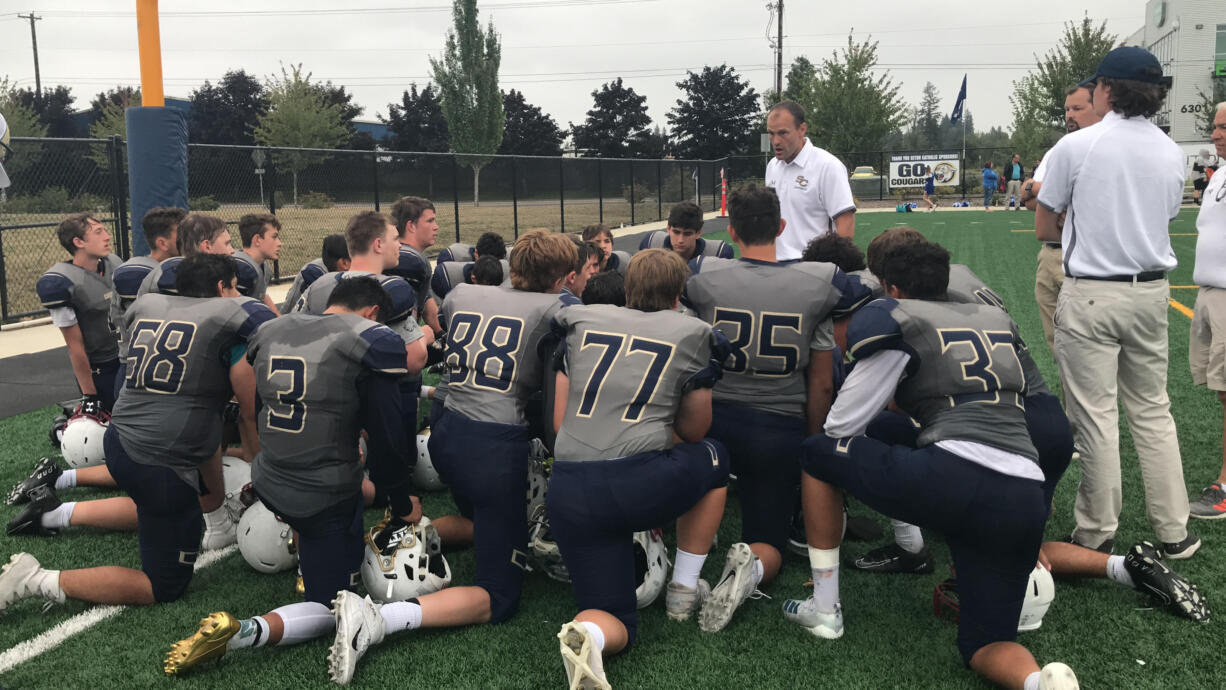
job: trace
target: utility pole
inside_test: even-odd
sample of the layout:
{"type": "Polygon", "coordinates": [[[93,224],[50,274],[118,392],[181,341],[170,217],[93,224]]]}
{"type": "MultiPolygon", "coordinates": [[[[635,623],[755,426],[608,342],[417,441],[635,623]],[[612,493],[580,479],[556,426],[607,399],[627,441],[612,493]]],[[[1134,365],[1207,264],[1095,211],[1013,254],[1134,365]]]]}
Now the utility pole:
{"type": "Polygon", "coordinates": [[[777,24],[776,57],[776,91],[778,99],[782,100],[783,80],[783,18],[784,0],[777,0],[777,24]]]}
{"type": "Polygon", "coordinates": [[[35,102],[41,105],[41,82],[39,66],[37,40],[35,22],[43,17],[36,16],[32,9],[29,15],[17,15],[21,19],[28,19],[30,23],[34,63],[36,87],[35,92],[35,102]]]}

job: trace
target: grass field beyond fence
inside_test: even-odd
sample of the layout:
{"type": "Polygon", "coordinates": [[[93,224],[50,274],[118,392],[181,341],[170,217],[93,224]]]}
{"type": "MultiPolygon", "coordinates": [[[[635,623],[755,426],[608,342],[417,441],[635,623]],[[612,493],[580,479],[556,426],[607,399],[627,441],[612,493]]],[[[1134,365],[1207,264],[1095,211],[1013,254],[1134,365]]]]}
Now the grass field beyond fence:
{"type": "MultiPolygon", "coordinates": [[[[932,575],[866,575],[844,569],[841,578],[847,632],[840,641],[820,641],[786,622],[779,611],[783,598],[806,595],[807,562],[788,556],[780,578],[765,589],[772,598],[747,602],[726,630],[713,636],[699,631],[696,624],[667,621],[661,602],[641,613],[638,644],[627,654],[605,661],[609,678],[616,688],[986,688],[962,666],[954,645],[955,627],[932,616],[931,588],[948,575],[949,552],[939,536],[928,534],[938,566],[932,575]]],[[[288,648],[237,652],[180,680],[161,677],[161,660],[170,643],[193,632],[202,615],[221,609],[246,618],[295,601],[293,574],[259,575],[235,553],[198,575],[185,599],[169,605],[127,610],[0,676],[0,686],[17,688],[110,687],[220,688],[225,687],[296,688],[326,686],[327,639],[288,648]]],[[[1056,598],[1040,630],[1019,637],[1043,663],[1059,659],[1073,666],[1085,688],[1195,688],[1216,686],[1220,677],[1221,641],[1226,635],[1226,522],[1194,522],[1189,526],[1205,540],[1194,559],[1176,564],[1223,613],[1205,625],[1196,624],[1147,608],[1140,596],[1109,581],[1058,582],[1056,598]]],[[[561,688],[565,680],[554,634],[576,611],[569,589],[531,572],[517,616],[504,625],[400,634],[372,650],[359,665],[354,686],[388,688],[561,688]]],[[[949,249],[955,261],[968,264],[1005,299],[1048,382],[1059,392],[1055,369],[1043,338],[1033,294],[1036,249],[1032,214],[970,211],[927,214],[865,214],[858,218],[857,241],[862,245],[891,224],[909,223],[949,249]]],[[[1171,308],[1169,386],[1189,490],[1196,493],[1215,476],[1220,462],[1221,408],[1212,394],[1192,385],[1187,366],[1188,317],[1171,308]]],[[[0,556],[26,549],[54,568],[140,563],[134,536],[76,528],[54,538],[0,538],[0,556]]],[[[36,458],[51,452],[45,433],[54,411],[46,409],[0,421],[0,489],[24,477],[36,458]]],[[[0,614],[0,650],[18,645],[90,609],[72,602],[40,615],[40,602],[26,601],[0,614]]],[[[1135,450],[1122,427],[1124,506],[1116,547],[1153,537],[1145,516],[1135,450]]],[[[1170,228],[1180,262],[1171,285],[1191,285],[1195,210],[1184,210],[1170,228]]],[[[1046,535],[1054,540],[1069,535],[1079,467],[1073,464],[1060,485],[1046,535]]],[[[703,572],[709,581],[718,577],[727,546],[738,539],[739,517],[734,484],[718,547],[703,572]]],[[[456,585],[472,583],[474,559],[468,550],[448,554],[456,585]]],[[[426,513],[434,517],[454,509],[447,493],[425,496],[426,513]]],[[[62,498],[83,500],[107,494],[87,489],[62,491],[62,498]]],[[[1195,289],[1175,289],[1171,296],[1185,307],[1193,306],[1195,289]]],[[[290,235],[306,229],[288,213],[283,219],[290,235]]],[[[871,546],[848,542],[844,555],[859,555],[871,546]]],[[[338,226],[311,228],[316,234],[337,229],[347,211],[336,209],[338,226]]],[[[868,514],[863,506],[851,503],[853,514],[868,514]]],[[[3,507],[0,516],[8,520],[16,509],[3,507]]]]}

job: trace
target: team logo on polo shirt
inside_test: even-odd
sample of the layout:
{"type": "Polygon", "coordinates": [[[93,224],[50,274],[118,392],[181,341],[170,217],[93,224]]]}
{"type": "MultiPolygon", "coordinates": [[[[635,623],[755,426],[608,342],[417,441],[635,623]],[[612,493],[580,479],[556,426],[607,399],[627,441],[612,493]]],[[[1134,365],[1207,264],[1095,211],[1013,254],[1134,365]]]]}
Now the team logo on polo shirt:
{"type": "Polygon", "coordinates": [[[808,180],[802,175],[798,175],[795,181],[797,186],[801,188],[805,188],[808,184],[808,180]]]}

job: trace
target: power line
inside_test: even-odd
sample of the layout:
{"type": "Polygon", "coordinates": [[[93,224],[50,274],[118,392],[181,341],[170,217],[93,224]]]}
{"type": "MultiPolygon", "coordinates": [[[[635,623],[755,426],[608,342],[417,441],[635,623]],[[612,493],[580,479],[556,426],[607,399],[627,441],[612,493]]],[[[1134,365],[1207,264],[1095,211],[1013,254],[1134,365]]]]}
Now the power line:
{"type": "MultiPolygon", "coordinates": [[[[159,12],[159,18],[194,18],[272,16],[324,16],[380,14],[407,14],[449,12],[453,9],[452,4],[409,7],[339,8],[276,10],[196,10],[159,12]]],[[[522,0],[482,6],[484,10],[583,7],[645,3],[660,0],[522,0]]],[[[135,12],[101,11],[46,11],[45,15],[54,16],[90,18],[130,18],[135,16],[135,12]]]]}

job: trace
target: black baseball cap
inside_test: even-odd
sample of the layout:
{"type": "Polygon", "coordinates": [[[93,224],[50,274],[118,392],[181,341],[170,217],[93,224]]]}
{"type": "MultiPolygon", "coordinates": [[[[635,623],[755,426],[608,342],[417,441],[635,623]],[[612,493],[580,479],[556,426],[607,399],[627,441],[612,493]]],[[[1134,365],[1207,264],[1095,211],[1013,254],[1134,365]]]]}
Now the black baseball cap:
{"type": "Polygon", "coordinates": [[[1171,85],[1171,78],[1163,75],[1163,69],[1157,58],[1149,51],[1137,46],[1122,46],[1112,50],[1103,58],[1091,80],[1096,82],[1100,78],[1122,79],[1149,83],[1171,85]]]}

